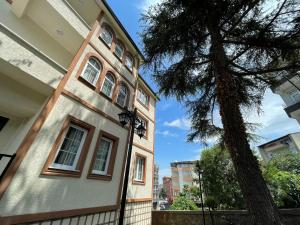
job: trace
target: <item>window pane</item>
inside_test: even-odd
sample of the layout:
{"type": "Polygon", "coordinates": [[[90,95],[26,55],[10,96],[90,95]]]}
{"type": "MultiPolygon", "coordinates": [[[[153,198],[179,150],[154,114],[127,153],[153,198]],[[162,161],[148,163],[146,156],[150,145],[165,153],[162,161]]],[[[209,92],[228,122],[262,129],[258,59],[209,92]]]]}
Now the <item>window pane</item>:
{"type": "Polygon", "coordinates": [[[80,150],[81,144],[83,141],[85,135],[85,131],[83,130],[78,129],[75,127],[71,125],[68,130],[66,135],[61,146],[54,162],[56,164],[57,164],[74,167],[75,160],[78,155],[80,150]]]}
{"type": "Polygon", "coordinates": [[[125,85],[121,85],[120,88],[117,99],[117,103],[121,106],[125,106],[125,105],[127,98],[127,87],[126,89],[125,85]]]}
{"type": "Polygon", "coordinates": [[[144,105],[148,105],[149,98],[147,94],[142,90],[140,89],[139,91],[138,98],[144,105]]]}
{"type": "Polygon", "coordinates": [[[95,59],[91,58],[88,62],[82,75],[82,77],[90,83],[93,84],[95,84],[97,80],[100,73],[101,68],[100,63],[98,63],[95,59]]]}
{"type": "Polygon", "coordinates": [[[103,27],[101,35],[101,37],[104,41],[104,42],[110,46],[112,42],[113,38],[112,32],[110,32],[107,28],[103,27]]]}
{"type": "Polygon", "coordinates": [[[114,86],[114,80],[112,76],[108,74],[109,75],[106,75],[102,88],[102,90],[101,90],[103,93],[109,97],[113,96],[112,95],[112,93],[114,86]]]}
{"type": "Polygon", "coordinates": [[[1,131],[9,120],[8,118],[0,116],[0,131],[1,131]]]}
{"type": "Polygon", "coordinates": [[[101,140],[98,147],[97,148],[96,153],[96,157],[93,169],[94,170],[104,173],[107,173],[107,169],[112,145],[112,141],[105,139],[101,139],[101,140]]]}
{"type": "Polygon", "coordinates": [[[133,60],[131,56],[126,56],[125,60],[125,64],[131,71],[133,67],[133,60]]]}
{"type": "Polygon", "coordinates": [[[120,58],[122,58],[124,50],[123,46],[119,43],[117,43],[116,46],[115,50],[115,54],[120,58]]]}
{"type": "Polygon", "coordinates": [[[139,181],[143,181],[144,166],[145,160],[145,159],[141,157],[137,157],[136,159],[136,163],[135,180],[139,181]]]}

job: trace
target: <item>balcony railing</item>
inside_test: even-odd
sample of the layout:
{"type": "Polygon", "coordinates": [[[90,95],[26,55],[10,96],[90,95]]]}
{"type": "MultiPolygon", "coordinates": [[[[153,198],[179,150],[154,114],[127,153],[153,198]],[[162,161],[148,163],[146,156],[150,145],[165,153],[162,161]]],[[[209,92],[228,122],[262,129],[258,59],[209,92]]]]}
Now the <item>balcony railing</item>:
{"type": "Polygon", "coordinates": [[[3,158],[9,158],[9,160],[4,167],[4,168],[1,173],[1,170],[0,172],[0,181],[1,181],[6,172],[14,159],[16,156],[16,154],[11,155],[5,154],[0,154],[0,164],[3,158]]]}

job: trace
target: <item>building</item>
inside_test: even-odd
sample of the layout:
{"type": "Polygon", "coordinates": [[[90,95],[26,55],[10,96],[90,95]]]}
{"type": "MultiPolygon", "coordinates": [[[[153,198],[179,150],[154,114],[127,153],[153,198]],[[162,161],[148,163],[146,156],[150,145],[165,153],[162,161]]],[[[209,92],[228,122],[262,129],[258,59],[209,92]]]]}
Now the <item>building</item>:
{"type": "Polygon", "coordinates": [[[282,80],[281,78],[272,88],[272,91],[275,93],[280,95],[283,100],[285,104],[284,109],[288,116],[295,119],[300,123],[300,76],[299,72],[297,73],[286,76],[282,76],[282,80]]]}
{"type": "Polygon", "coordinates": [[[288,152],[299,153],[300,151],[300,132],[296,133],[292,133],[276,139],[263,144],[259,146],[258,147],[260,153],[264,161],[266,162],[270,161],[272,157],[276,155],[288,152]]]}
{"type": "Polygon", "coordinates": [[[154,155],[155,104],[157,98],[151,89],[138,73],[138,69],[143,61],[143,56],[105,0],[9,0],[0,2],[0,151],[1,155],[0,210],[0,224],[76,224],[80,225],[105,224],[113,225],[118,218],[128,143],[129,129],[120,125],[118,115],[126,105],[130,109],[137,108],[139,117],[147,129],[146,136],[141,139],[135,134],[126,209],[127,225],[151,224],[151,219],[154,155]],[[15,157],[8,166],[9,156],[15,154],[15,157]]]}
{"type": "Polygon", "coordinates": [[[195,185],[194,180],[194,179],[198,177],[196,175],[194,172],[195,161],[182,161],[180,162],[172,162],[171,165],[172,180],[173,190],[173,196],[176,197],[179,193],[183,191],[184,186],[187,185],[190,187],[195,185]]]}
{"type": "Polygon", "coordinates": [[[154,168],[153,183],[153,204],[154,206],[157,205],[157,204],[159,200],[159,166],[156,164],[154,164],[154,168]]]}
{"type": "Polygon", "coordinates": [[[168,202],[171,203],[173,202],[173,191],[172,178],[170,177],[165,177],[167,176],[163,177],[163,189],[166,191],[167,199],[168,202]]]}

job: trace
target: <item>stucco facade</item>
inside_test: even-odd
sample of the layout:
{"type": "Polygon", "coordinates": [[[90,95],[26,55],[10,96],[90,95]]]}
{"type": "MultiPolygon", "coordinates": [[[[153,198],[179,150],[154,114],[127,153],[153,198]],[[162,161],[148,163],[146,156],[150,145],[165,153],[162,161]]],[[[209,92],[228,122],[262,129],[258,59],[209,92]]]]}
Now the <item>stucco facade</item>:
{"type": "MultiPolygon", "coordinates": [[[[126,220],[125,224],[150,224],[153,186],[155,110],[156,95],[138,73],[138,67],[142,64],[143,57],[140,52],[109,7],[103,0],[90,0],[80,4],[76,1],[56,0],[27,0],[23,1],[0,1],[0,118],[3,126],[0,131],[0,154],[17,154],[0,181],[0,224],[48,224],[50,220],[54,224],[117,224],[128,144],[129,130],[127,126],[123,127],[119,122],[118,114],[124,110],[118,101],[122,84],[126,85],[126,96],[123,104],[130,109],[137,108],[139,117],[144,121],[147,129],[145,138],[134,137],[129,184],[127,195],[126,220]],[[78,149],[76,167],[71,170],[54,168],[61,147],[71,126],[79,127],[86,135],[78,149]],[[98,153],[99,143],[103,138],[111,140],[112,147],[106,163],[108,168],[106,174],[95,174],[92,169],[98,153]],[[94,83],[90,83],[82,77],[92,57],[101,65],[94,83]],[[100,38],[105,26],[109,26],[113,33],[112,45],[108,45],[100,38]],[[111,95],[104,94],[104,90],[107,74],[111,74],[115,82],[110,91],[111,95]],[[124,48],[122,59],[116,56],[116,44],[120,41],[124,48]],[[133,58],[132,68],[128,68],[126,59],[127,55],[133,58]],[[141,89],[145,96],[140,97],[141,89]],[[146,104],[142,103],[145,98],[146,104]]],[[[0,171],[2,174],[8,160],[3,157],[0,161],[0,171]]]]}
{"type": "Polygon", "coordinates": [[[290,118],[296,119],[299,124],[300,122],[300,76],[299,72],[281,77],[278,81],[272,88],[273,92],[276,94],[280,95],[282,99],[284,102],[284,106],[283,106],[286,113],[290,118]]]}
{"type": "Polygon", "coordinates": [[[177,198],[175,197],[179,195],[179,193],[183,191],[185,185],[187,185],[191,187],[195,185],[194,179],[198,177],[197,176],[194,171],[195,161],[182,161],[180,162],[175,162],[171,163],[172,182],[173,190],[173,198],[177,198]]]}
{"type": "Polygon", "coordinates": [[[288,153],[299,153],[300,151],[300,133],[298,132],[296,133],[292,133],[278,138],[270,141],[259,146],[258,145],[258,149],[262,157],[265,162],[269,162],[271,159],[277,155],[288,153]]]}

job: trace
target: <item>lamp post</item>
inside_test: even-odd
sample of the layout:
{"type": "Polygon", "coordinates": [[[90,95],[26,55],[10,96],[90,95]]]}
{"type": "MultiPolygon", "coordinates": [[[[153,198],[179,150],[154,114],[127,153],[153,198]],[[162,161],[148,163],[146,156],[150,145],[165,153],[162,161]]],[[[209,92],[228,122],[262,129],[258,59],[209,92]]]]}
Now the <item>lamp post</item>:
{"type": "Polygon", "coordinates": [[[136,131],[138,136],[141,138],[145,135],[146,129],[138,118],[137,115],[137,111],[136,107],[133,111],[129,111],[128,109],[124,108],[124,110],[122,113],[118,114],[120,123],[124,126],[129,123],[130,132],[128,148],[126,165],[124,178],[121,202],[119,217],[119,225],[123,225],[125,209],[126,205],[126,198],[128,186],[128,184],[130,169],[132,150],[133,140],[134,136],[134,132],[136,131]]]}
{"type": "Polygon", "coordinates": [[[203,169],[202,171],[199,167],[198,169],[197,172],[198,170],[199,183],[199,187],[200,195],[201,205],[203,220],[203,225],[206,225],[205,216],[204,210],[204,206],[202,192],[202,183],[203,169]]]}

